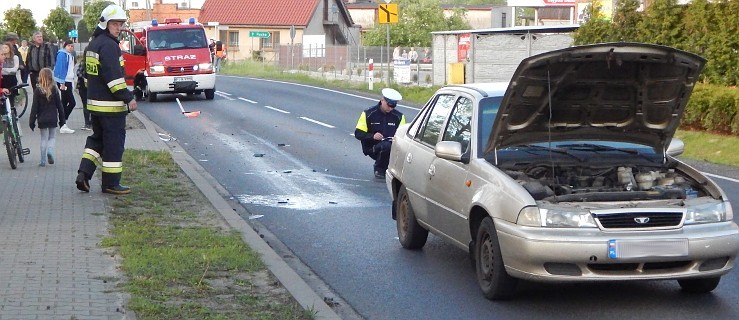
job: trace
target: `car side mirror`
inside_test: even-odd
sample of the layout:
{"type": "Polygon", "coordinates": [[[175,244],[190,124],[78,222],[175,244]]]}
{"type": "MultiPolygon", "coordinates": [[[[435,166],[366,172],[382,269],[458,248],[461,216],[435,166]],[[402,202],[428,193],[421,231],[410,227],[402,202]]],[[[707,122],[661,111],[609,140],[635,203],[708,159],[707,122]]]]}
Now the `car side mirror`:
{"type": "Polygon", "coordinates": [[[441,141],[436,144],[435,149],[435,155],[440,158],[452,161],[456,161],[458,162],[462,161],[463,156],[462,151],[462,145],[460,142],[452,141],[441,141]]]}
{"type": "Polygon", "coordinates": [[[684,153],[685,146],[683,141],[677,138],[673,138],[666,152],[667,154],[668,155],[673,157],[678,156],[684,153]]]}
{"type": "Polygon", "coordinates": [[[143,45],[138,44],[134,46],[133,55],[142,56],[146,55],[145,54],[145,49],[143,45]]]}

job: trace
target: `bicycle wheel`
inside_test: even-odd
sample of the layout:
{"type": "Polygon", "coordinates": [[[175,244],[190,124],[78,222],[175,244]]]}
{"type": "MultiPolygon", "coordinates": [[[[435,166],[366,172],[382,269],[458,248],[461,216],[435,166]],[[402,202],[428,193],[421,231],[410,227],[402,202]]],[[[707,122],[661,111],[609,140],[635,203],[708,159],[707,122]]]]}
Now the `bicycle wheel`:
{"type": "Polygon", "coordinates": [[[24,163],[23,150],[19,128],[17,119],[16,117],[12,123],[12,125],[15,135],[15,141],[14,145],[18,159],[19,163],[24,163]]]}
{"type": "Polygon", "coordinates": [[[10,163],[12,169],[17,169],[16,156],[16,150],[13,145],[11,129],[5,121],[2,126],[4,139],[4,143],[10,163]]]}
{"type": "Polygon", "coordinates": [[[15,107],[20,111],[18,114],[18,118],[22,117],[26,111],[27,110],[28,102],[28,94],[24,87],[20,89],[18,89],[18,94],[15,98],[15,107]]]}

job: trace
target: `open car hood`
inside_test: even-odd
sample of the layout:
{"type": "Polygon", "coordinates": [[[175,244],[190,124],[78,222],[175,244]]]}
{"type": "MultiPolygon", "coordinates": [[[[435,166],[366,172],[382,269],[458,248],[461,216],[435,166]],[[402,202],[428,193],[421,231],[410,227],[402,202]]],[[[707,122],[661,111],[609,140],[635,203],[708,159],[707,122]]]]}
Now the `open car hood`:
{"type": "Polygon", "coordinates": [[[517,145],[550,141],[585,140],[602,140],[635,143],[653,147],[657,153],[663,153],[667,148],[677,128],[693,88],[706,62],[701,56],[668,47],[637,43],[607,43],[601,44],[573,47],[528,57],[520,63],[508,87],[495,120],[486,152],[517,145]]]}

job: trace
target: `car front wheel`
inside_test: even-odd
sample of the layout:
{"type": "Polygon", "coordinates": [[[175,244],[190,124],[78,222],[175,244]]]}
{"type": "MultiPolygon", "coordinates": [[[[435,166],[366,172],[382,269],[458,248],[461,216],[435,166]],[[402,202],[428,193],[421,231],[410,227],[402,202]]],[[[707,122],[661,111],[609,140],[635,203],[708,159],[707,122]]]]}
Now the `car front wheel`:
{"type": "Polygon", "coordinates": [[[428,236],[428,230],[424,229],[417,221],[408,196],[405,186],[401,186],[398,194],[398,198],[396,202],[396,222],[399,241],[404,248],[409,249],[421,249],[426,243],[428,236]]]}
{"type": "Polygon", "coordinates": [[[677,280],[682,290],[689,293],[708,293],[715,289],[718,285],[720,281],[720,277],[714,277],[710,278],[690,279],[685,279],[677,280]]]}
{"type": "Polygon", "coordinates": [[[475,249],[475,256],[476,272],[478,283],[486,298],[492,300],[501,300],[511,298],[516,288],[517,280],[507,274],[502,258],[496,229],[492,218],[488,216],[483,219],[477,233],[475,249]]]}

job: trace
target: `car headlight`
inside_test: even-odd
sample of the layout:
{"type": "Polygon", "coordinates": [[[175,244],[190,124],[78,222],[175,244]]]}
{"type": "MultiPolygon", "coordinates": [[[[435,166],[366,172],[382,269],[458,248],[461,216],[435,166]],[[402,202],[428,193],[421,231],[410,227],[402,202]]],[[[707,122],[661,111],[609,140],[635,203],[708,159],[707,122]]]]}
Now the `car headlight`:
{"type": "Polygon", "coordinates": [[[579,211],[557,210],[534,207],[525,207],[520,212],[518,217],[517,224],[526,226],[537,227],[566,228],[596,228],[597,226],[592,216],[589,211],[579,211]]]}
{"type": "Polygon", "coordinates": [[[731,206],[728,202],[720,202],[718,203],[707,203],[690,206],[687,210],[684,224],[697,224],[719,222],[726,221],[734,218],[731,206]]]}
{"type": "MultiPolygon", "coordinates": [[[[210,63],[200,63],[197,67],[202,71],[207,71],[212,70],[212,64],[210,63]]],[[[197,70],[196,68],[195,70],[197,70]]]]}
{"type": "Polygon", "coordinates": [[[156,65],[158,66],[153,66],[149,67],[149,73],[152,74],[161,74],[165,72],[165,67],[160,65],[156,65]]]}

